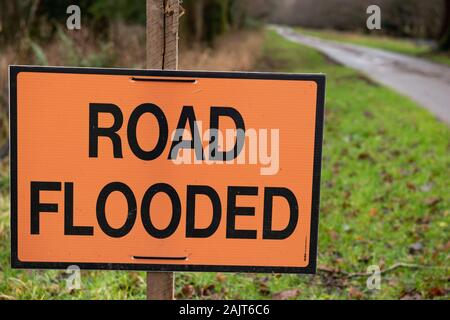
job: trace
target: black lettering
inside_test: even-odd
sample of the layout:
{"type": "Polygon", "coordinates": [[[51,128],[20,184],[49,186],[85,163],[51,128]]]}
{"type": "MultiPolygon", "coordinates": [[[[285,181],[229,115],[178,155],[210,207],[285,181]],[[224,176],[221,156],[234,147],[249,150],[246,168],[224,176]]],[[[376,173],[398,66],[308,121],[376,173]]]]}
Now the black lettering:
{"type": "Polygon", "coordinates": [[[101,136],[110,138],[113,144],[113,150],[114,158],[122,158],[122,148],[120,136],[116,133],[121,127],[123,123],[123,115],[119,107],[113,104],[101,104],[91,103],[89,111],[89,157],[94,158],[98,158],[98,138],[101,136]],[[112,126],[108,128],[99,128],[99,113],[107,113],[111,114],[114,118],[114,122],[112,126]]]}
{"type": "Polygon", "coordinates": [[[228,187],[227,210],[227,238],[254,239],[256,239],[257,235],[257,230],[236,230],[236,216],[255,216],[255,208],[251,207],[236,207],[236,197],[239,195],[249,195],[254,196],[258,195],[258,187],[232,187],[228,187]]]}
{"type": "Polygon", "coordinates": [[[40,213],[43,212],[50,213],[54,213],[58,212],[58,204],[42,203],[40,201],[40,191],[61,191],[61,182],[33,182],[32,180],[30,188],[31,198],[30,204],[31,208],[31,234],[40,234],[40,213]]]}
{"type": "Polygon", "coordinates": [[[279,240],[288,238],[294,231],[297,225],[298,221],[298,204],[297,200],[295,196],[289,189],[285,188],[273,188],[269,187],[265,188],[264,203],[264,212],[263,235],[263,239],[279,239],[279,240]],[[290,216],[288,224],[284,230],[272,230],[273,199],[276,195],[284,198],[288,201],[290,209],[290,216]]]}
{"type": "Polygon", "coordinates": [[[235,159],[239,155],[243,148],[245,141],[245,126],[244,121],[240,113],[236,109],[229,107],[211,107],[210,114],[210,130],[211,132],[209,144],[210,148],[210,160],[218,160],[229,161],[235,159]],[[233,149],[225,152],[218,152],[219,144],[217,135],[219,128],[219,118],[225,116],[230,118],[234,121],[236,128],[236,141],[235,145],[233,149]]]}
{"type": "Polygon", "coordinates": [[[216,191],[212,188],[208,186],[187,186],[187,196],[186,219],[186,237],[195,238],[206,238],[214,234],[218,227],[220,223],[221,215],[221,205],[219,196],[216,191]],[[208,227],[203,229],[199,229],[195,228],[195,205],[196,195],[204,195],[208,197],[211,201],[213,209],[213,214],[211,223],[208,227]]]}
{"type": "Polygon", "coordinates": [[[162,110],[157,106],[153,104],[143,104],[137,107],[133,112],[130,117],[127,130],[128,140],[130,147],[132,151],[139,159],[148,161],[153,160],[160,156],[164,150],[167,143],[168,135],[168,125],[167,120],[162,110]],[[159,126],[159,136],[158,141],[154,149],[150,151],[146,151],[141,148],[137,140],[137,135],[136,131],[138,122],[141,116],[146,113],[150,113],[154,115],[158,122],[159,126]]]}
{"type": "Polygon", "coordinates": [[[65,183],[64,186],[65,201],[64,204],[65,208],[64,215],[64,234],[67,235],[93,236],[93,227],[89,226],[74,226],[74,190],[73,183],[65,183]]]}
{"type": "Polygon", "coordinates": [[[142,222],[148,234],[154,237],[159,239],[163,239],[171,236],[176,230],[179,224],[181,216],[181,204],[180,200],[176,191],[172,186],[163,183],[159,183],[152,186],[146,191],[143,197],[141,208],[141,216],[142,222]],[[161,230],[156,228],[153,224],[151,220],[150,204],[153,198],[156,194],[161,192],[168,195],[171,201],[172,205],[172,216],[171,220],[169,224],[165,229],[161,230]]]}
{"type": "Polygon", "coordinates": [[[130,232],[133,227],[135,223],[137,212],[137,206],[136,199],[132,191],[126,184],[118,182],[114,182],[105,186],[101,191],[98,198],[97,203],[96,209],[97,219],[100,227],[105,234],[111,237],[118,238],[122,237],[126,235],[130,232]],[[117,229],[110,226],[106,218],[105,208],[107,199],[111,193],[116,191],[122,193],[125,197],[127,201],[128,205],[128,211],[127,218],[123,226],[117,229]]]}

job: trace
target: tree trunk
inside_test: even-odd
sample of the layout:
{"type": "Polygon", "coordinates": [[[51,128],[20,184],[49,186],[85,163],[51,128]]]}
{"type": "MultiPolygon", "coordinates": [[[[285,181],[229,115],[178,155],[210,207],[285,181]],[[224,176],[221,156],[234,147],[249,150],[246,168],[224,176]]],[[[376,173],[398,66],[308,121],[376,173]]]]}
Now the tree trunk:
{"type": "Polygon", "coordinates": [[[442,30],[440,39],[439,44],[439,48],[442,50],[450,50],[450,0],[445,0],[445,13],[442,30]]]}
{"type": "Polygon", "coordinates": [[[203,40],[204,34],[204,0],[196,0],[194,3],[193,13],[194,19],[194,39],[196,43],[198,43],[203,40]]]}

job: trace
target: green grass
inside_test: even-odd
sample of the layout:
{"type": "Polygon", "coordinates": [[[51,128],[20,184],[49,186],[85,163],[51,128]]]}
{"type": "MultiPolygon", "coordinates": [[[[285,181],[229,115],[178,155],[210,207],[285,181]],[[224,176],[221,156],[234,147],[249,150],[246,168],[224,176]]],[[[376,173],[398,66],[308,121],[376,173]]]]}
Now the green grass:
{"type": "Polygon", "coordinates": [[[383,49],[389,51],[425,58],[435,62],[445,64],[450,66],[450,53],[448,53],[434,51],[428,46],[423,44],[419,44],[411,40],[383,36],[364,34],[345,32],[341,32],[329,30],[314,30],[301,28],[297,28],[298,31],[304,34],[321,38],[323,39],[350,43],[374,48],[383,49]]]}
{"type": "MultiPolygon", "coordinates": [[[[449,299],[448,279],[450,275],[448,262],[450,211],[448,192],[449,153],[450,129],[413,102],[390,90],[374,84],[356,72],[330,62],[316,51],[284,40],[273,32],[268,32],[262,55],[256,69],[268,71],[303,72],[323,72],[327,74],[326,112],[319,242],[318,275],[297,275],[213,273],[176,273],[176,294],[178,298],[205,299],[218,298],[268,299],[285,290],[295,290],[292,299],[340,299],[355,298],[374,299],[412,297],[449,299]],[[373,263],[384,269],[398,262],[412,263],[432,268],[400,268],[382,275],[381,290],[367,290],[365,277],[349,279],[339,272],[363,272],[373,263]],[[423,248],[413,253],[409,247],[418,242],[423,248]],[[331,269],[338,271],[334,275],[324,271],[331,269]]],[[[3,186],[0,199],[0,298],[29,299],[111,299],[143,299],[145,295],[145,274],[141,272],[82,272],[82,289],[71,292],[65,290],[64,274],[60,271],[29,271],[11,270],[9,266],[10,247],[9,240],[9,209],[8,190],[3,186]]],[[[0,181],[9,180],[4,172],[0,181]]]]}

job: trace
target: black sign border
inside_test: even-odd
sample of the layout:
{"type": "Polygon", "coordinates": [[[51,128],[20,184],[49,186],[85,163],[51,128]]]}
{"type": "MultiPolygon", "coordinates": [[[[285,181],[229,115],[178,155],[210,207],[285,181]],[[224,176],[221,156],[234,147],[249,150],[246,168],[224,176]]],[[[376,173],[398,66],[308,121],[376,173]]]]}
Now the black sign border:
{"type": "Polygon", "coordinates": [[[262,273],[283,273],[312,274],[316,273],[317,248],[319,212],[323,133],[325,89],[325,74],[301,74],[279,73],[247,72],[183,71],[120,69],[61,67],[19,66],[9,66],[10,124],[10,188],[11,194],[10,198],[11,240],[11,267],[21,269],[65,269],[74,264],[84,270],[117,270],[150,271],[162,271],[181,272],[185,271],[206,272],[239,272],[262,273]],[[215,78],[238,79],[314,81],[317,85],[316,121],[315,130],[313,178],[311,223],[309,249],[309,263],[306,267],[252,266],[194,265],[157,264],[100,263],[60,262],[28,262],[20,261],[18,257],[18,236],[17,213],[18,208],[17,169],[17,77],[20,72],[29,72],[81,74],[121,75],[136,76],[151,76],[173,78],[215,78]]]}

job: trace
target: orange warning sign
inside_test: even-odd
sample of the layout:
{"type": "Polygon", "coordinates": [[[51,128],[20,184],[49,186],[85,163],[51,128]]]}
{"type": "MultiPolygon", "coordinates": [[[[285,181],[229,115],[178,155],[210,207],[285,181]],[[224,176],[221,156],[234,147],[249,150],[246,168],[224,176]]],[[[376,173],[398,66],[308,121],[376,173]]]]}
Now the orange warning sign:
{"type": "Polygon", "coordinates": [[[65,268],[73,264],[85,269],[169,270],[315,273],[316,260],[325,77],[321,75],[164,71],[10,66],[12,267],[21,268],[65,268]]]}

